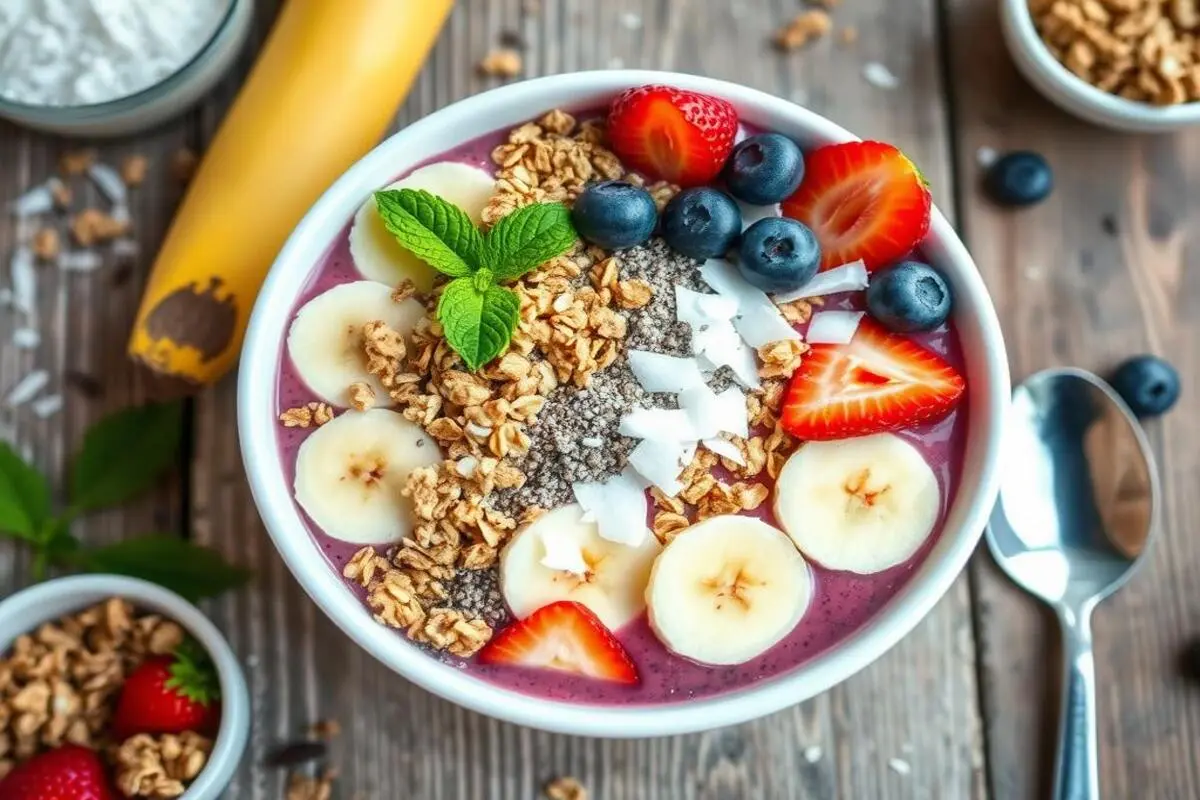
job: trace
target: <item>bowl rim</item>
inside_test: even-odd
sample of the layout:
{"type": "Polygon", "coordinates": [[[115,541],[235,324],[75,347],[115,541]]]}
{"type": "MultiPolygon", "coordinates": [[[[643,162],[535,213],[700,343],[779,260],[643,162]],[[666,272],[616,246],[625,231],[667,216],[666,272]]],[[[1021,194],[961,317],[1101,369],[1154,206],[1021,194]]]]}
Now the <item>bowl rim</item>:
{"type": "MultiPolygon", "coordinates": [[[[969,430],[981,431],[969,446],[965,465],[979,475],[973,496],[961,485],[934,551],[900,593],[854,634],[794,670],[730,693],[679,703],[624,707],[596,706],[540,698],[497,687],[426,655],[394,631],[382,629],[327,561],[303,525],[277,457],[275,418],[276,377],[285,331],[301,285],[288,285],[293,275],[310,273],[316,253],[324,253],[371,190],[424,159],[407,150],[441,130],[473,130],[484,118],[490,131],[529,119],[565,102],[583,108],[590,99],[599,103],[627,87],[661,82],[730,99],[749,120],[756,117],[773,129],[791,129],[822,141],[850,141],[858,138],[823,117],[765,92],[708,77],[656,71],[607,70],[556,75],[510,84],[451,104],[391,136],[346,172],[309,211],[284,246],[267,277],[251,315],[239,373],[238,416],[240,444],[251,490],[270,537],[304,590],[350,638],[385,665],[432,693],[475,711],[510,722],[560,733],[621,738],[689,733],[752,720],[796,704],[839,683],[879,657],[915,626],[951,586],[976,546],[998,490],[997,459],[1000,425],[1010,392],[1009,372],[999,322],[978,270],[947,219],[935,208],[927,244],[954,264],[952,280],[962,308],[973,312],[967,327],[980,358],[967,364],[970,383],[986,389],[969,393],[969,430]]],[[[459,143],[479,134],[454,138],[459,143]]],[[[443,143],[431,156],[448,149],[443,143]]]]}
{"type": "Polygon", "coordinates": [[[0,619],[11,617],[20,624],[26,619],[39,619],[32,627],[70,612],[57,612],[44,619],[37,610],[49,599],[61,596],[79,597],[79,602],[74,608],[80,610],[97,602],[96,597],[118,597],[129,600],[136,606],[155,611],[178,623],[194,637],[209,655],[218,673],[221,691],[221,720],[210,755],[204,767],[179,800],[215,800],[228,785],[240,764],[248,743],[250,724],[250,697],[242,667],[225,637],[198,607],[176,593],[151,582],[118,574],[90,574],[54,578],[17,591],[0,601],[0,619]]]}
{"type": "Polygon", "coordinates": [[[1050,97],[1057,102],[1068,104],[1070,110],[1093,121],[1124,129],[1148,131],[1164,131],[1200,122],[1200,100],[1171,106],[1158,106],[1127,99],[1100,89],[1074,74],[1052,55],[1039,36],[1028,8],[1028,0],[1001,0],[1003,29],[1011,46],[1020,50],[1017,61],[1034,84],[1045,93],[1053,95],[1057,89],[1070,97],[1050,97]]]}

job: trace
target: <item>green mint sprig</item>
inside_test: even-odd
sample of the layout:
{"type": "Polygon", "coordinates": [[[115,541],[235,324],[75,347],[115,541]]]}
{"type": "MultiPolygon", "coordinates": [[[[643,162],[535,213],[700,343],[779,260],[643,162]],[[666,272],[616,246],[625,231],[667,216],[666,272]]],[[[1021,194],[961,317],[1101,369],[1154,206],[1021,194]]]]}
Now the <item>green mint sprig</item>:
{"type": "Polygon", "coordinates": [[[34,577],[43,578],[50,567],[89,572],[110,572],[142,578],[164,586],[191,600],[211,596],[246,583],[250,571],[228,564],[217,551],[168,535],[148,534],[101,546],[85,546],[69,532],[71,523],[82,514],[119,505],[145,492],[175,464],[182,445],[183,422],[181,405],[174,403],[145,405],[121,410],[100,420],[86,432],[81,449],[73,460],[66,507],[55,514],[49,480],[8,444],[0,440],[0,535],[24,542],[32,548],[34,577]]]}
{"type": "Polygon", "coordinates": [[[452,278],[443,290],[436,312],[448,342],[473,372],[506,351],[518,323],[519,297],[500,283],[514,280],[567,251],[579,239],[565,206],[559,203],[539,203],[521,207],[499,221],[485,236],[473,224],[467,214],[453,204],[424,190],[400,189],[375,192],[375,201],[384,225],[403,247],[438,271],[452,278]]]}

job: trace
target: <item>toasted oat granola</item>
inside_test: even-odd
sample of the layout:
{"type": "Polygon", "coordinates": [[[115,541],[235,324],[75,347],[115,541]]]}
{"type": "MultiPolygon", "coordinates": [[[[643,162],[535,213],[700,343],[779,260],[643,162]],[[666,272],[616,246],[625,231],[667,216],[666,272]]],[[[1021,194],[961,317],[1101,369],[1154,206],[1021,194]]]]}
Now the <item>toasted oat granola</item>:
{"type": "Polygon", "coordinates": [[[177,735],[167,734],[157,736],[138,734],[122,742],[116,749],[114,757],[116,786],[125,796],[162,800],[179,797],[186,791],[188,783],[198,776],[203,769],[212,750],[213,741],[191,731],[177,735]]]}
{"type": "Polygon", "coordinates": [[[588,800],[589,795],[586,789],[578,779],[569,776],[557,778],[546,785],[544,793],[547,800],[588,800]]]}
{"type": "Polygon", "coordinates": [[[280,422],[286,427],[297,427],[302,428],[317,427],[333,420],[333,411],[327,404],[318,402],[310,402],[305,405],[287,409],[279,415],[280,422]]]}

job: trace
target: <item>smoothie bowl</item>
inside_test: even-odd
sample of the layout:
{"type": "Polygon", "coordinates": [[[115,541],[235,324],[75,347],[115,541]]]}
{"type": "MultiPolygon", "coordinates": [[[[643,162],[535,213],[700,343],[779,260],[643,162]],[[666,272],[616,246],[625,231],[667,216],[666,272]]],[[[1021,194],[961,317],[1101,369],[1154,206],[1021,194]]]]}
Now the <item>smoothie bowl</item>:
{"type": "Polygon", "coordinates": [[[581,735],[649,736],[705,729],[763,716],[821,692],[867,665],[912,629],[954,581],[973,549],[995,497],[999,426],[1010,383],[995,311],[971,259],[931,200],[920,170],[890,144],[863,141],[801,107],[734,84],[679,74],[610,71],[549,77],[490,91],[429,116],[387,140],[340,179],[301,222],[268,277],[251,319],[238,387],[241,445],[254,496],[273,541],[304,588],[352,639],[398,673],[453,702],[512,722],[581,735]]]}

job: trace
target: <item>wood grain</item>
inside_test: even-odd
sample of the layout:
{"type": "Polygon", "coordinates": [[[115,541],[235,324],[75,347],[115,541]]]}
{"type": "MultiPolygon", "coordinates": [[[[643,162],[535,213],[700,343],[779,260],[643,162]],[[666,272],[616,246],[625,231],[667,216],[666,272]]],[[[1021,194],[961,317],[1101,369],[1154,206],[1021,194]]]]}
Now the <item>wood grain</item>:
{"type": "MultiPolygon", "coordinates": [[[[1106,132],[1072,119],[1040,97],[1016,75],[998,37],[995,4],[953,0],[947,4],[963,223],[968,241],[1000,311],[1016,380],[1047,365],[1073,364],[1103,372],[1125,356],[1148,350],[1167,356],[1186,377],[1200,370],[1195,311],[1200,295],[1194,234],[1200,215],[1195,184],[1200,174],[1200,144],[1194,135],[1138,136],[1106,132]],[[1048,202],[1026,212],[1003,211],[989,204],[979,192],[975,151],[982,146],[1044,152],[1055,169],[1057,187],[1048,202]]],[[[1128,586],[1098,609],[1095,621],[1102,787],[1106,797],[1191,798],[1198,792],[1194,742],[1200,730],[1200,707],[1182,684],[1173,661],[1182,643],[1200,629],[1200,600],[1193,589],[1200,507],[1196,499],[1199,396],[1188,386],[1180,406],[1165,419],[1148,423],[1166,494],[1165,525],[1144,569],[1128,586]]],[[[991,787],[997,800],[1045,796],[1058,709],[1059,647],[1052,617],[1018,593],[981,553],[974,566],[991,787]]]]}

